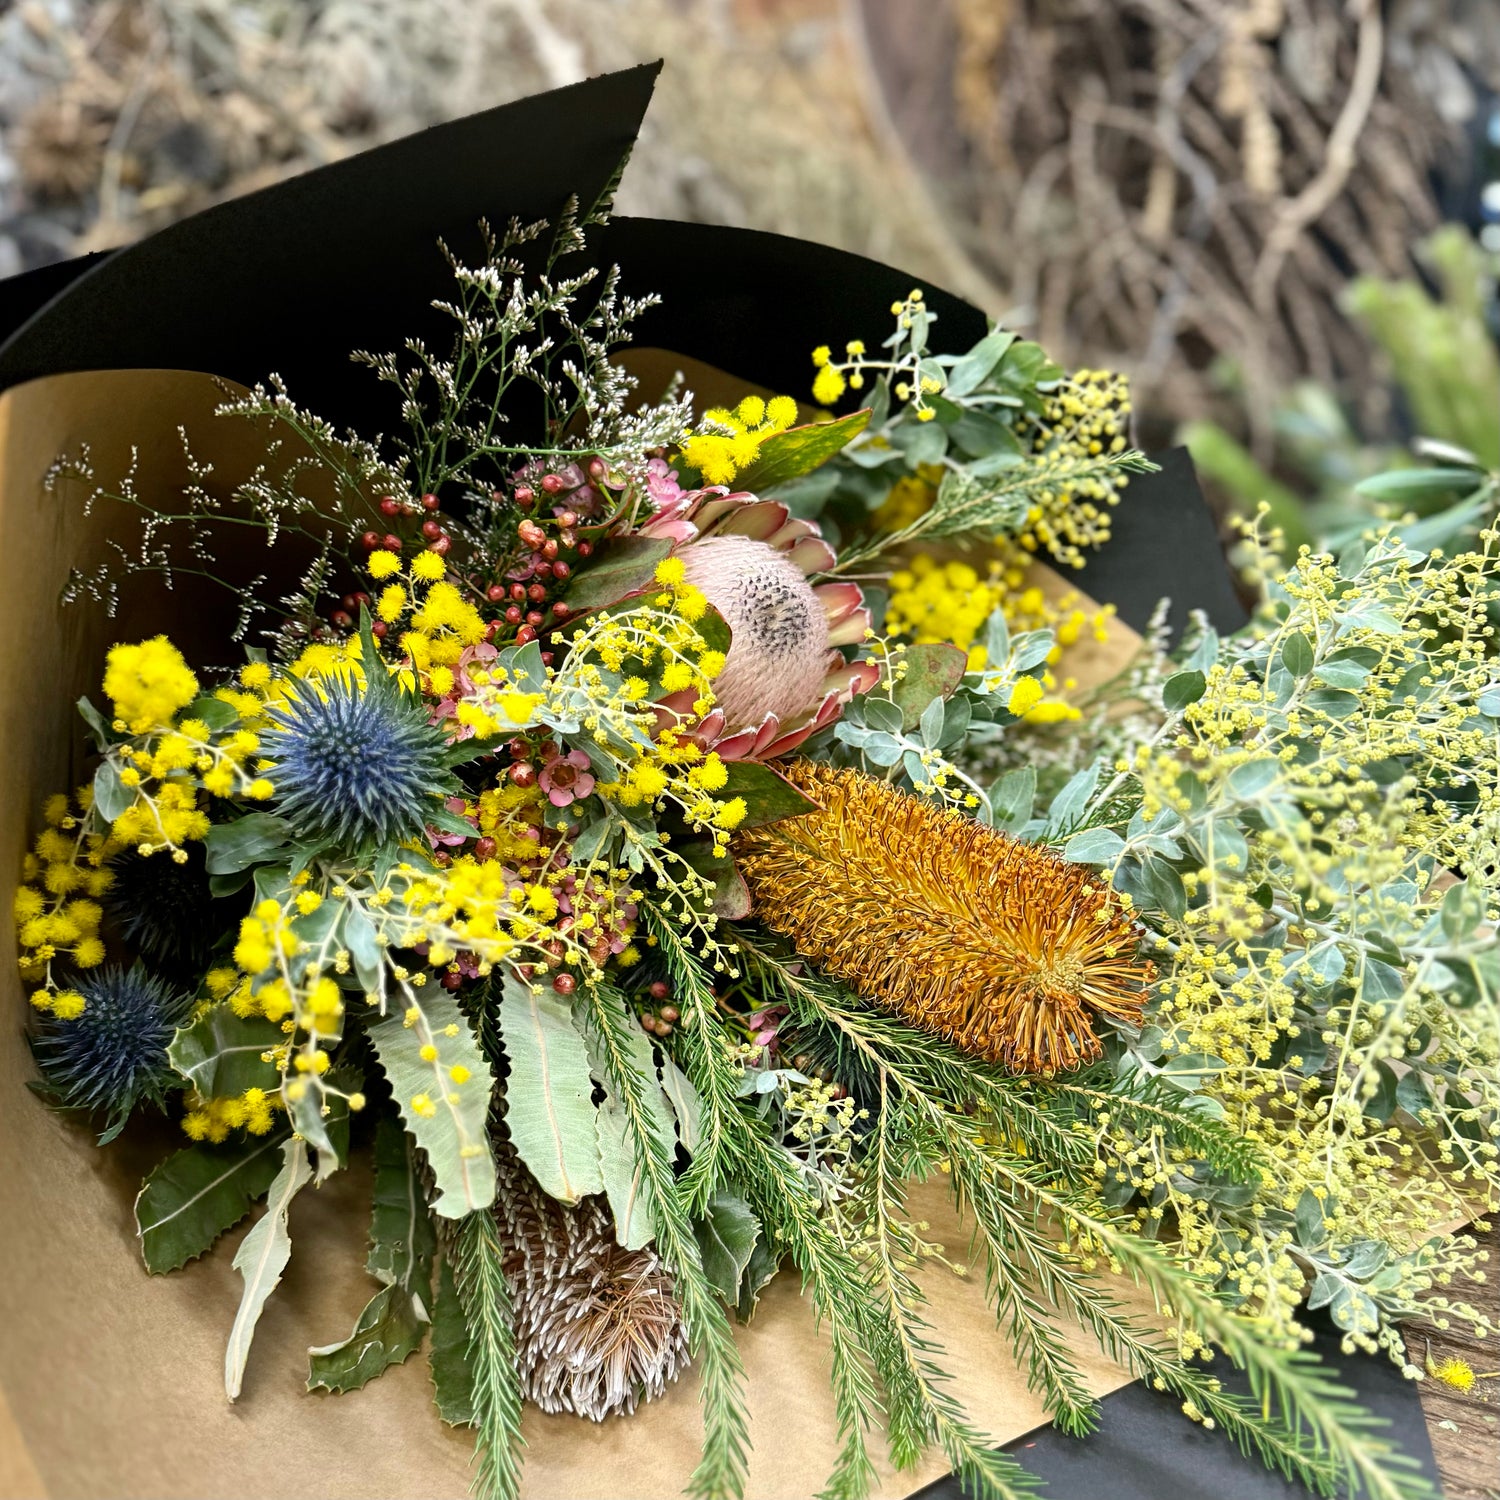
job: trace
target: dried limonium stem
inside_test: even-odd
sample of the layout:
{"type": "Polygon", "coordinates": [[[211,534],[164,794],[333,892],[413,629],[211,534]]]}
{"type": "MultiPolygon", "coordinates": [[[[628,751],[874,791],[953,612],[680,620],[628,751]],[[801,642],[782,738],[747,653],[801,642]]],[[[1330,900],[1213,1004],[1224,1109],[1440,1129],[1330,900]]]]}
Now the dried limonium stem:
{"type": "Polygon", "coordinates": [[[688,1364],[688,1341],[670,1274],[652,1249],[626,1250],[617,1243],[610,1214],[600,1198],[587,1198],[570,1207],[543,1193],[512,1149],[503,1144],[496,1151],[499,1174],[495,1213],[504,1250],[504,1269],[513,1293],[516,1346],[524,1396],[547,1413],[569,1412],[600,1422],[611,1415],[632,1413],[640,1401],[657,1398],[688,1364]]]}
{"type": "Polygon", "coordinates": [[[1103,1049],[1091,1023],[1097,1014],[1138,1021],[1153,966],[1137,956],[1138,933],[1120,899],[1082,866],[1067,863],[1048,850],[1007,837],[859,773],[800,760],[783,768],[789,780],[819,805],[811,814],[741,833],[733,848],[761,921],[791,939],[797,950],[861,992],[970,1052],[1015,1070],[1049,1075],[1099,1057],[1103,1049]]]}

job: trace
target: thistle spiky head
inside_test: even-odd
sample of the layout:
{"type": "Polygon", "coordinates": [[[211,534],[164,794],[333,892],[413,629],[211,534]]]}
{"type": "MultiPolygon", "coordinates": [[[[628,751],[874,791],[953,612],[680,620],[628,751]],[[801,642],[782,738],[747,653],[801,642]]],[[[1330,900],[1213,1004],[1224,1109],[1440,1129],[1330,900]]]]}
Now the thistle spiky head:
{"type": "Polygon", "coordinates": [[[114,966],[86,973],[69,990],[76,1006],[42,1018],[32,1045],[46,1083],[60,1107],[105,1113],[108,1121],[100,1143],[113,1139],[137,1106],[148,1101],[161,1105],[171,1088],[180,1082],[169,1063],[167,1049],[178,1026],[186,1019],[193,999],[138,964],[129,969],[114,966]]]}
{"type": "Polygon", "coordinates": [[[363,632],[362,672],[348,670],[299,684],[295,695],[268,714],[275,726],[262,741],[279,813],[290,821],[298,837],[356,852],[421,837],[426,822],[440,814],[443,799],[462,790],[451,770],[453,760],[443,728],[433,724],[423,699],[391,673],[375,647],[366,620],[363,632]]]}
{"type": "Polygon", "coordinates": [[[213,942],[226,923],[216,919],[215,902],[206,872],[203,845],[197,842],[186,846],[183,862],[163,855],[143,856],[131,849],[109,862],[113,880],[102,900],[130,951],[163,975],[194,986],[208,965],[213,942]]]}

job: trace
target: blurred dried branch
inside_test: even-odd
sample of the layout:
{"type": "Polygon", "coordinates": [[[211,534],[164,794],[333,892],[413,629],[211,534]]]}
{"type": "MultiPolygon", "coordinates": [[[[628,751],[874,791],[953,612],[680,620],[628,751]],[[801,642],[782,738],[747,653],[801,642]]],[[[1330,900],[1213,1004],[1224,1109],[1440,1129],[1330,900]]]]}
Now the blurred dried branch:
{"type": "Polygon", "coordinates": [[[920,276],[982,297],[990,292],[930,213],[905,159],[892,157],[870,130],[838,0],[255,0],[24,0],[0,18],[0,275],[85,249],[121,243],[217,200],[410,131],[607,70],[665,55],[668,64],[622,194],[621,211],[745,225],[816,238],[904,265],[920,276]]]}
{"type": "MultiPolygon", "coordinates": [[[[1204,373],[1222,356],[1238,365],[1254,440],[1267,443],[1275,394],[1297,376],[1333,383],[1368,366],[1368,345],[1339,310],[1339,293],[1355,275],[1397,277],[1411,272],[1411,247],[1439,221],[1434,176],[1459,161],[1479,82],[1500,86],[1500,8],[1485,0],[949,0],[915,13],[895,0],[856,0],[897,132],[967,225],[967,251],[1029,313],[1041,341],[1070,362],[1130,367],[1149,404],[1181,418],[1203,414],[1214,392],[1204,373]]],[[[1382,391],[1367,386],[1365,418],[1380,426],[1382,391]]]]}

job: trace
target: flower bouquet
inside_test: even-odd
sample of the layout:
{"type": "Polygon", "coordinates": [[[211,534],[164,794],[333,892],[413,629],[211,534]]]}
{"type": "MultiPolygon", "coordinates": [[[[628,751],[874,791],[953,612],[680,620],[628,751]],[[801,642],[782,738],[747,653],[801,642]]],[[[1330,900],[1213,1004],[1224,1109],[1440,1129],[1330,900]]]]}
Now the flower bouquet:
{"type": "MultiPolygon", "coordinates": [[[[401,429],[386,439],[335,427],[282,379],[220,392],[213,423],[255,454],[237,482],[190,447],[176,496],[75,446],[45,476],[56,511],[109,517],[103,550],[71,570],[64,601],[111,620],[186,588],[195,612],[172,636],[113,626],[97,689],[78,704],[91,740],[87,773],[49,795],[13,901],[38,1093],[109,1142],[155,1142],[132,1211],[146,1270],[177,1272],[254,1213],[234,1252],[222,1381],[236,1400],[295,1247],[291,1209],[319,1199],[368,1223],[369,1300],[348,1334],[307,1350],[305,1383],[340,1400],[425,1348],[438,1418],[474,1430],[476,1491],[499,1498],[522,1487],[522,1409],[638,1423],[691,1367],[703,1414],[691,1493],[743,1495],[756,1443],[737,1336],[777,1280],[802,1292],[822,1329],[836,1440],[806,1489],[854,1497],[934,1454],[978,1494],[1011,1497],[1031,1484],[958,1397],[927,1311],[938,1279],[981,1280],[1000,1342],[1053,1422],[1082,1435],[1098,1412],[1086,1341],[1260,1460],[1325,1492],[1421,1495],[1427,1484],[1308,1353],[1304,1308],[1326,1308],[1349,1342],[1410,1364],[1397,1326],[1430,1290],[1474,1269],[1473,1243],[1441,1231],[1493,1202],[1496,1185],[1496,678],[1493,478],[1446,470],[1465,503],[1415,524],[1378,516],[1337,550],[1284,561],[1254,525],[1243,540],[1261,600],[1244,629],[1158,617],[1104,677],[1073,670],[1089,643],[1122,639],[1111,610],[1050,573],[1106,556],[1154,466],[1130,446],[1127,384],[1109,372],[1068,372],[1003,328],[947,348],[932,293],[897,296],[885,324],[818,328],[797,351],[806,385],[701,404],[680,380],[649,389],[620,354],[654,304],[600,257],[609,193],[538,222],[513,221],[430,290],[449,333],[356,357],[372,390],[393,389],[401,429]],[[964,1216],[963,1243],[939,1244],[925,1213],[937,1186],[964,1216]],[[1244,1372],[1248,1395],[1219,1381],[1214,1356],[1244,1372]],[[332,1194],[365,1171],[363,1202],[332,1194]]],[[[33,684],[27,713],[60,721],[62,706],[33,684]]],[[[1456,1293],[1425,1306],[1484,1326],[1456,1293]]]]}

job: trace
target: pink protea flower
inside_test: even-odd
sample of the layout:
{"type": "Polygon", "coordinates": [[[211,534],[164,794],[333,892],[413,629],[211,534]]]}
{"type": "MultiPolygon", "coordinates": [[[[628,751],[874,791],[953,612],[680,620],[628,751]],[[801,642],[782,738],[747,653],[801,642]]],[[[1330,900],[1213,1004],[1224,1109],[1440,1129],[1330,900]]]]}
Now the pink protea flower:
{"type": "Polygon", "coordinates": [[[590,772],[590,762],[586,753],[575,749],[564,755],[555,755],[543,766],[538,778],[541,788],[553,806],[561,808],[570,805],[575,799],[588,797],[594,790],[595,778],[590,772]]]}
{"type": "Polygon", "coordinates": [[[835,554],[813,522],[792,517],[784,504],[718,488],[694,491],[676,489],[674,473],[661,473],[652,489],[658,512],[640,528],[644,534],[670,537],[685,568],[687,581],[703,592],[729,625],[732,637],[725,667],[714,682],[715,707],[690,733],[725,759],[764,760],[788,753],[837,718],[850,698],[875,686],[880,668],[871,661],[847,663],[838,648],[862,640],[871,620],[859,586],[849,582],[809,583],[809,576],[833,566],[835,554]]]}

